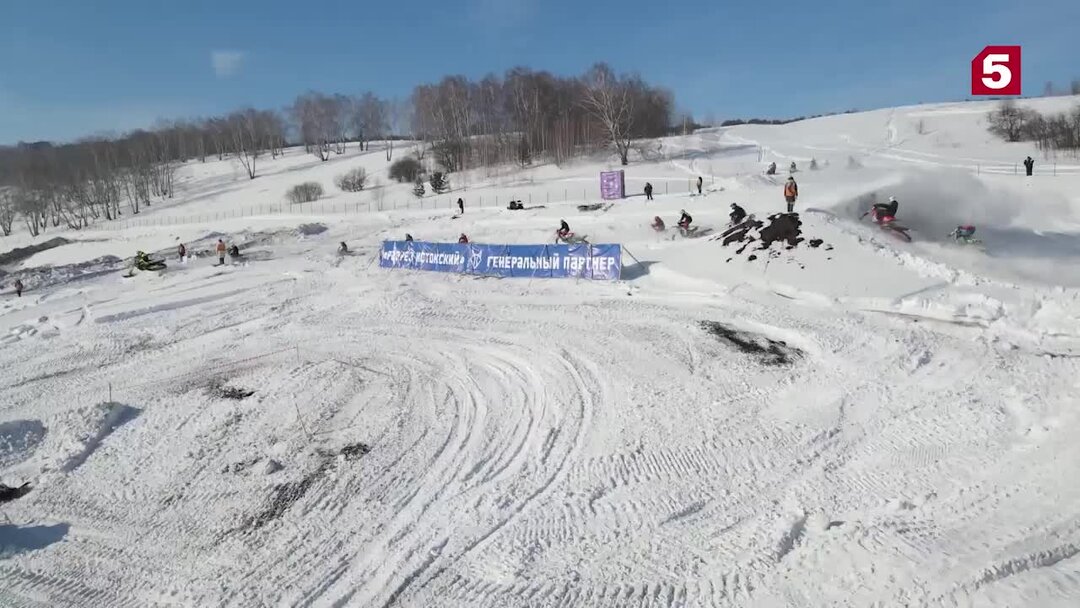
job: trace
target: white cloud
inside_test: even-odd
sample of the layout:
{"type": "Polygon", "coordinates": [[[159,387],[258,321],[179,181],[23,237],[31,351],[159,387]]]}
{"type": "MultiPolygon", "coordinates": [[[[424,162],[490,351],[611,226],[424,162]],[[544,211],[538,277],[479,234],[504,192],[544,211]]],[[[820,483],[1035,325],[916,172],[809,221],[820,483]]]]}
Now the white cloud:
{"type": "Polygon", "coordinates": [[[228,78],[238,73],[246,57],[246,53],[241,51],[223,50],[216,50],[211,52],[211,64],[215,73],[218,78],[228,78]]]}

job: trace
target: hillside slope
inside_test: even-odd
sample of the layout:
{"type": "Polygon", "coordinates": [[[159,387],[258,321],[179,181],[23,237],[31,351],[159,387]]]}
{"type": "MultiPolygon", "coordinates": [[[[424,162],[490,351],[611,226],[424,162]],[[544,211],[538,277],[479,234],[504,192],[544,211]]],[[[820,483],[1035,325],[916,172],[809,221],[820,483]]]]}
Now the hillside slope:
{"type": "Polygon", "coordinates": [[[823,118],[778,127],[736,126],[646,143],[626,172],[630,197],[592,212],[576,206],[598,200],[597,171],[616,167],[605,157],[561,167],[505,168],[451,175],[451,193],[416,199],[405,185],[385,185],[386,160],[378,145],[322,163],[293,149],[250,182],[229,161],[184,166],[178,196],[120,224],[64,236],[72,241],[3,268],[29,288],[0,302],[0,482],[33,484],[30,493],[4,506],[10,522],[0,525],[0,603],[16,606],[273,605],[356,606],[501,606],[1076,605],[1080,596],[1080,452],[1075,397],[1080,369],[1080,273],[1076,270],[1080,175],[1076,161],[1050,162],[1026,145],[994,142],[979,123],[992,104],[938,104],[823,118]],[[561,218],[593,242],[622,242],[627,253],[621,282],[501,279],[384,270],[375,259],[383,239],[454,240],[462,233],[479,243],[549,243],[561,218]],[[681,209],[718,235],[734,201],[761,219],[784,209],[781,188],[792,158],[798,165],[803,243],[764,250],[651,230],[653,215],[673,225],[681,209]],[[896,196],[915,240],[903,243],[858,219],[869,195],[896,196]],[[360,165],[383,182],[360,194],[336,193],[333,176],[360,165]],[[303,208],[282,203],[286,188],[308,179],[321,182],[331,195],[303,208]],[[137,248],[169,256],[166,272],[120,276],[137,248]],[[986,248],[961,248],[944,238],[953,225],[977,223],[986,248]],[[241,244],[246,260],[218,267],[209,251],[218,238],[241,244]],[[1009,171],[1029,153],[1040,161],[1032,179],[1009,171]],[[173,250],[181,242],[200,256],[179,264],[173,250]],[[646,181],[656,186],[654,202],[638,194],[646,181]],[[460,196],[467,210],[455,219],[452,205],[460,196]],[[781,175],[763,175],[772,159],[781,175]]]}

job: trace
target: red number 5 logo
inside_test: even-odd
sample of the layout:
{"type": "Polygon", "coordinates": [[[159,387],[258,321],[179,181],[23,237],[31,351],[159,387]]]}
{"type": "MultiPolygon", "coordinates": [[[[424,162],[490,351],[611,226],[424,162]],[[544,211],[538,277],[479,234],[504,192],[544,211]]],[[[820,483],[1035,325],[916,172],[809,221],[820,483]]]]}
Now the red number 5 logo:
{"type": "Polygon", "coordinates": [[[986,46],[971,62],[971,95],[1020,96],[1022,91],[1021,70],[1021,46],[986,46]]]}

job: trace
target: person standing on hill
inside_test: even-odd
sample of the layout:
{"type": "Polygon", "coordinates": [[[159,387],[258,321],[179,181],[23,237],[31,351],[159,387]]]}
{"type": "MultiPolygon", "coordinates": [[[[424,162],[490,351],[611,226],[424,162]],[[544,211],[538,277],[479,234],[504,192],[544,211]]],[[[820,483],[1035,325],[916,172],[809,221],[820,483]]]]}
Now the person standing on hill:
{"type": "Polygon", "coordinates": [[[15,279],[14,286],[16,291],[17,297],[21,298],[22,293],[24,288],[23,284],[20,279],[15,279]]]}
{"type": "Polygon", "coordinates": [[[216,245],[216,251],[219,257],[219,265],[224,265],[225,263],[226,246],[223,240],[219,239],[216,245]]]}
{"type": "Polygon", "coordinates": [[[180,262],[183,262],[186,256],[186,249],[185,245],[181,242],[178,249],[178,257],[180,262]]]}
{"type": "Polygon", "coordinates": [[[458,197],[460,198],[457,200],[457,204],[459,208],[459,211],[462,215],[464,212],[464,203],[463,198],[458,197]]]}
{"type": "Polygon", "coordinates": [[[703,194],[702,193],[703,182],[703,178],[699,175],[697,182],[697,190],[699,195],[703,194]]]}
{"type": "Polygon", "coordinates": [[[651,183],[647,182],[644,187],[644,191],[647,200],[653,200],[652,194],[653,190],[653,187],[651,183]]]}
{"type": "Polygon", "coordinates": [[[1034,160],[1029,156],[1025,159],[1024,164],[1026,171],[1026,175],[1030,177],[1033,175],[1034,160]]]}
{"type": "Polygon", "coordinates": [[[784,195],[787,205],[787,212],[792,213],[794,209],[794,204],[798,196],[798,187],[793,177],[789,177],[784,187],[784,195]]]}

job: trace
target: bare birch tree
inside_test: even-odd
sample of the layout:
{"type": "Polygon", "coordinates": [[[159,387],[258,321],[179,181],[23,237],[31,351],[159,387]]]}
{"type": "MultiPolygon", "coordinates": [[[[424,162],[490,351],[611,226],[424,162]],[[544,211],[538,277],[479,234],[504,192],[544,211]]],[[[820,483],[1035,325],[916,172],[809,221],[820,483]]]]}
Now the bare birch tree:
{"type": "Polygon", "coordinates": [[[603,129],[610,144],[614,146],[622,164],[627,166],[634,124],[634,98],[628,85],[617,78],[609,66],[601,63],[594,66],[585,76],[582,104],[603,129]]]}

